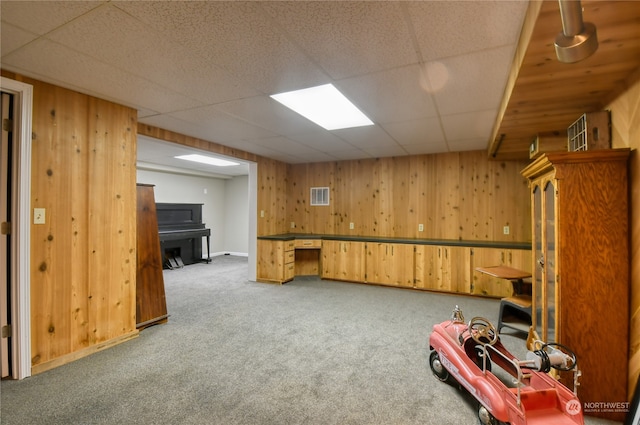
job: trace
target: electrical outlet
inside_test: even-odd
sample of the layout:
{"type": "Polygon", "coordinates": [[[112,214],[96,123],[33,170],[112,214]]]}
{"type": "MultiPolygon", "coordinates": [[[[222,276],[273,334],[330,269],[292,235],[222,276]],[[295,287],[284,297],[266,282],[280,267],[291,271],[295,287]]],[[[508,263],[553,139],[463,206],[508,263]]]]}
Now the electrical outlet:
{"type": "Polygon", "coordinates": [[[354,228],[354,223],[352,222],[350,222],[349,227],[349,229],[353,230],[354,228]]]}
{"type": "Polygon", "coordinates": [[[45,224],[45,209],[43,208],[34,208],[34,216],[33,221],[34,219],[34,224],[45,224]]]}
{"type": "Polygon", "coordinates": [[[505,235],[509,235],[510,233],[510,227],[508,226],[504,226],[503,228],[503,232],[505,235]]]}
{"type": "Polygon", "coordinates": [[[291,229],[294,229],[295,227],[295,222],[291,222],[290,225],[291,229]]]}
{"type": "Polygon", "coordinates": [[[265,217],[265,212],[266,211],[262,210],[260,212],[260,217],[263,218],[265,217]]]}
{"type": "Polygon", "coordinates": [[[424,230],[424,226],[423,224],[419,224],[418,229],[419,232],[423,232],[424,230]]]}

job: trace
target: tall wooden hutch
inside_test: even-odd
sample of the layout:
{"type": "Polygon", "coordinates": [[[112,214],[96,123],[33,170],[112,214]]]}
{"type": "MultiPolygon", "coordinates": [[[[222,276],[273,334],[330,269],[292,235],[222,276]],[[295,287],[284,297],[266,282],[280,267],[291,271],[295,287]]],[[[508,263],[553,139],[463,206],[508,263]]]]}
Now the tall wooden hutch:
{"type": "MultiPolygon", "coordinates": [[[[521,172],[529,180],[532,204],[532,238],[533,328],[543,341],[560,343],[572,349],[577,354],[578,366],[582,373],[578,394],[587,415],[599,416],[622,421],[625,413],[603,411],[599,406],[591,403],[627,402],[627,383],[629,304],[629,283],[628,182],[627,171],[628,149],[607,149],[579,152],[561,152],[542,155],[521,172]]],[[[569,376],[561,376],[560,380],[568,380],[569,376]]],[[[570,387],[573,382],[563,382],[570,387]]]]}

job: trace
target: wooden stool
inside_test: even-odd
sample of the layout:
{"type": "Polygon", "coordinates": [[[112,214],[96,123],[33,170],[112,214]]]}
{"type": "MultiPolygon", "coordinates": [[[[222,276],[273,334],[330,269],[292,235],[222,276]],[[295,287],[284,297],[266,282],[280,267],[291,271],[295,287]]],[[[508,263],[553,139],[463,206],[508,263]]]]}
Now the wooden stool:
{"type": "Polygon", "coordinates": [[[514,295],[516,296],[503,298],[500,303],[499,316],[497,331],[499,334],[503,327],[507,327],[513,329],[523,332],[528,332],[531,325],[532,303],[531,296],[527,295],[514,295]]]}

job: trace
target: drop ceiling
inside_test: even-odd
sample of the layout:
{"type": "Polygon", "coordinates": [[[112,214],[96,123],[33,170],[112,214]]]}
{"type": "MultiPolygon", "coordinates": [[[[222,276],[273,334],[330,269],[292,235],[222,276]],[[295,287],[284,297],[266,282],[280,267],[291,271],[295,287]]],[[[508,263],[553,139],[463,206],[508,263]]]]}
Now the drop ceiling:
{"type": "MultiPolygon", "coordinates": [[[[586,19],[597,26],[601,45],[596,55],[577,65],[559,64],[553,56],[553,38],[562,28],[557,2],[497,1],[296,1],[292,2],[158,1],[59,1],[30,2],[5,0],[0,3],[2,19],[1,68],[136,108],[140,122],[292,164],[486,149],[489,155],[507,159],[526,157],[529,143],[536,132],[566,130],[565,121],[600,105],[577,100],[564,110],[562,119],[544,127],[544,115],[552,115],[562,91],[577,84],[563,78],[575,72],[585,74],[574,91],[600,99],[640,66],[639,2],[584,2],[586,19]],[[374,126],[328,131],[302,118],[270,98],[271,94],[318,85],[331,82],[375,122],[374,126]],[[603,81],[612,69],[598,71],[601,61],[621,61],[625,61],[607,87],[589,88],[590,69],[603,81]],[[527,43],[521,44],[521,31],[526,35],[527,43]]],[[[139,162],[162,163],[156,141],[140,138],[139,162]]],[[[166,159],[174,147],[167,146],[166,159]]]]}

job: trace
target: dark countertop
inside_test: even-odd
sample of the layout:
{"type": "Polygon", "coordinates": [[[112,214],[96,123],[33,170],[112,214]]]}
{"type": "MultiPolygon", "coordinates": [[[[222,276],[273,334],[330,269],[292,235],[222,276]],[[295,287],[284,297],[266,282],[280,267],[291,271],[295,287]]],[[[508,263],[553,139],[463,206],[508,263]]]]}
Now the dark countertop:
{"type": "Polygon", "coordinates": [[[531,250],[531,242],[493,241],[467,240],[435,239],[407,238],[368,236],[336,235],[311,234],[287,233],[285,234],[258,236],[258,239],[263,240],[285,241],[299,239],[310,239],[333,240],[363,242],[411,244],[422,245],[454,246],[469,247],[476,247],[531,250]]]}

